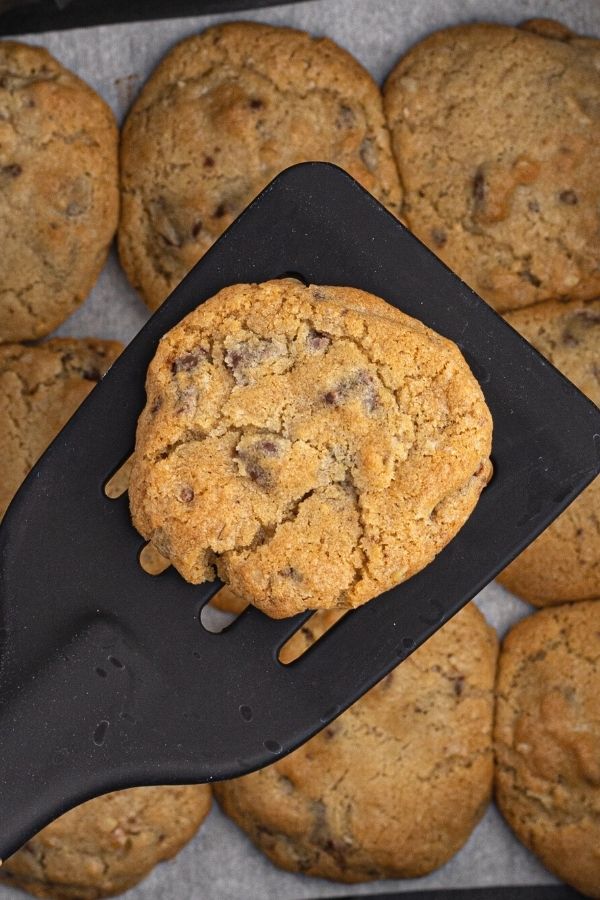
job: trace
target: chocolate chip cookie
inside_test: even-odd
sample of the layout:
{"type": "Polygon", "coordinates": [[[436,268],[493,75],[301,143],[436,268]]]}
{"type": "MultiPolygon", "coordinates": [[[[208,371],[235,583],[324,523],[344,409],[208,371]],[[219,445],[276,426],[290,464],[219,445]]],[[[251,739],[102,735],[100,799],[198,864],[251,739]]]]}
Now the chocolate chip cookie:
{"type": "Polygon", "coordinates": [[[289,278],[256,285],[232,285],[205,302],[162,338],[147,375],[147,403],[139,421],[129,495],[134,525],[190,582],[199,583],[218,575],[239,595],[277,619],[309,608],[356,607],[422,569],[446,545],[468,518],[490,476],[491,417],[480,388],[456,346],[377,297],[352,288],[309,286],[289,278]]]}
{"type": "MultiPolygon", "coordinates": [[[[542,606],[554,603],[600,597],[600,479],[597,479],[498,577],[507,588],[535,605],[542,606]]],[[[589,303],[573,301],[566,303],[550,302],[507,315],[506,320],[595,403],[600,405],[600,299],[589,303]]]]}
{"type": "Polygon", "coordinates": [[[600,679],[600,601],[590,601],[543,610],[518,623],[505,640],[500,657],[497,693],[495,736],[497,760],[496,773],[496,791],[498,805],[515,834],[551,871],[589,897],[600,898],[600,679]]]}
{"type": "Polygon", "coordinates": [[[123,129],[121,156],[122,176],[122,212],[119,233],[120,256],[126,273],[151,308],[158,306],[235,218],[275,175],[290,165],[311,160],[333,162],[345,169],[394,213],[400,212],[401,191],[384,119],[379,89],[370,76],[352,56],[327,38],[315,38],[301,31],[240,21],[211,28],[178,44],[162,61],[135,102],[123,129]]]}
{"type": "Polygon", "coordinates": [[[36,461],[118,355],[122,348],[119,342],[89,339],[54,339],[34,348],[17,344],[0,345],[0,519],[14,494],[36,461]]]}
{"type": "Polygon", "coordinates": [[[117,128],[109,106],[89,87],[42,48],[9,41],[0,41],[0,255],[0,342],[34,339],[50,332],[74,311],[87,295],[102,268],[116,227],[118,212],[117,128]]]}
{"type": "Polygon", "coordinates": [[[415,46],[395,67],[385,85],[384,103],[404,191],[403,214],[410,228],[463,279],[497,310],[515,309],[553,298],[589,299],[600,294],[599,236],[600,226],[600,41],[577,36],[559,23],[537,20],[518,28],[489,24],[462,25],[436,32],[415,46]]]}
{"type": "MultiPolygon", "coordinates": [[[[214,787],[222,808],[277,865],[293,871],[349,882],[383,878],[419,877],[444,864],[464,844],[486,807],[491,791],[493,768],[492,739],[493,689],[498,639],[475,606],[470,604],[376,687],[303,747],[266,769],[214,787]]],[[[292,657],[324,631],[335,612],[315,613],[288,651],[292,657]]]]}
{"type": "Polygon", "coordinates": [[[67,813],[43,830],[3,864],[0,870],[0,880],[25,890],[37,897],[61,900],[90,900],[123,892],[144,878],[155,865],[174,856],[192,838],[210,810],[211,792],[207,785],[136,788],[112,793],[88,802],[67,813]]]}

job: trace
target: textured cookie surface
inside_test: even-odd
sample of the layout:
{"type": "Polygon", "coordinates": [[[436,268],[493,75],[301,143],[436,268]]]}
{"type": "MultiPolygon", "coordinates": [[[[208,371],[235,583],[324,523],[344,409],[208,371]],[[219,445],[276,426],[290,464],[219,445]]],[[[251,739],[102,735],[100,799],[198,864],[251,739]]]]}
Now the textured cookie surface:
{"type": "Polygon", "coordinates": [[[14,494],[39,457],[115,359],[122,348],[118,342],[90,339],[53,339],[42,345],[30,348],[19,344],[0,345],[0,518],[3,514],[14,494]]]}
{"type": "Polygon", "coordinates": [[[205,785],[136,788],[112,793],[88,802],[67,813],[40,832],[0,867],[0,879],[39,897],[61,900],[90,900],[123,892],[141,880],[157,864],[174,856],[192,837],[209,812],[211,801],[210,787],[205,785]]]}
{"type": "Polygon", "coordinates": [[[45,335],[63,321],[82,302],[98,276],[116,228],[118,211],[117,132],[113,114],[101,98],[89,87],[43,49],[9,41],[0,41],[0,266],[0,341],[26,340],[45,335]]]}
{"type": "Polygon", "coordinates": [[[355,607],[420,570],[451,539],[469,515],[490,475],[491,418],[479,387],[456,346],[378,298],[352,288],[306,286],[288,279],[226,288],[195,310],[163,338],[147,374],[147,403],[139,422],[129,496],[135,526],[190,582],[199,583],[214,576],[214,570],[238,594],[276,618],[292,614],[306,608],[355,607]]]}
{"type": "Polygon", "coordinates": [[[600,221],[600,41],[578,37],[558,23],[540,21],[520,29],[488,24],[460,26],[437,32],[414,47],[392,71],[385,88],[385,107],[405,195],[404,216],[412,230],[481,296],[501,311],[566,296],[586,300],[600,293],[599,241],[600,221]]]}
{"type": "Polygon", "coordinates": [[[587,896],[600,898],[600,664],[600,602],[590,601],[543,610],[514,626],[504,643],[499,664],[495,734],[497,759],[496,778],[497,801],[504,815],[518,837],[560,878],[571,884],[587,896]]]}
{"type": "MultiPolygon", "coordinates": [[[[510,590],[532,603],[541,606],[554,603],[600,597],[600,479],[597,478],[498,578],[510,590]]],[[[566,303],[550,302],[507,315],[505,319],[596,404],[600,406],[600,300],[587,303],[573,301],[566,303]]]]}
{"type": "Polygon", "coordinates": [[[122,145],[122,214],[119,235],[120,257],[129,278],[152,308],[161,303],[220,234],[275,175],[290,165],[311,160],[333,162],[345,169],[394,213],[399,214],[401,194],[377,85],[355,59],[331,41],[294,30],[250,23],[234,23],[209,29],[180,43],[162,61],[136,100],[124,127],[122,145]]]}
{"type": "MultiPolygon", "coordinates": [[[[462,846],[485,809],[491,790],[493,763],[491,732],[497,637],[473,604],[460,613],[392,673],[326,729],[288,757],[259,772],[216,786],[216,795],[224,810],[276,864],[293,871],[350,882],[381,878],[421,876],[443,864],[462,846]]],[[[334,611],[315,613],[294,643],[309,642],[327,627],[334,611]]]]}

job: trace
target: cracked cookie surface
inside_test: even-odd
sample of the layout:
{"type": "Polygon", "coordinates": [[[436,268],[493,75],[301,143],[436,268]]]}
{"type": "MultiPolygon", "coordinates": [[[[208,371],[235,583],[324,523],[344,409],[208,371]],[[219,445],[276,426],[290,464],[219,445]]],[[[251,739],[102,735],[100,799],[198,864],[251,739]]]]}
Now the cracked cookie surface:
{"type": "Polygon", "coordinates": [[[0,870],[0,881],[20,888],[38,897],[60,900],[90,900],[123,892],[144,878],[155,865],[174,856],[194,835],[210,811],[211,791],[207,785],[134,788],[111,793],[90,801],[70,811],[45,828],[4,863],[0,870]]]}
{"type": "Polygon", "coordinates": [[[355,607],[414,574],[430,562],[466,521],[490,476],[491,419],[480,388],[456,346],[377,297],[353,288],[306,286],[284,278],[258,285],[232,285],[201,305],[162,339],[146,376],[147,403],[139,421],[129,495],[134,525],[190,582],[199,583],[218,575],[239,595],[277,619],[308,608],[355,607]]]}
{"type": "Polygon", "coordinates": [[[102,268],[117,224],[118,208],[117,129],[112,112],[104,101],[89,87],[42,48],[9,41],[0,41],[0,253],[0,342],[34,339],[50,332],[72,313],[87,295],[102,268]]]}
{"type": "Polygon", "coordinates": [[[59,338],[34,347],[12,344],[0,345],[0,489],[0,519],[14,494],[37,460],[119,354],[122,348],[120,343],[106,340],[59,338]]]}
{"type": "Polygon", "coordinates": [[[166,56],[150,78],[134,104],[123,129],[121,153],[122,213],[118,239],[121,261],[130,280],[152,308],[158,306],[241,211],[279,172],[292,164],[313,160],[337,163],[398,216],[402,196],[384,119],[380,92],[372,78],[352,56],[327,38],[316,38],[296,30],[246,22],[216,26],[183,41],[166,56]]]}
{"type": "MultiPolygon", "coordinates": [[[[596,478],[572,504],[497,577],[505,587],[537,606],[600,597],[600,478],[596,478]]],[[[566,303],[550,302],[506,315],[506,320],[541,353],[595,403],[600,406],[600,299],[587,303],[573,301],[566,303]]]]}
{"type": "Polygon", "coordinates": [[[410,228],[468,284],[498,310],[514,309],[561,296],[587,300],[600,293],[599,237],[600,224],[600,41],[579,37],[557,22],[536,20],[517,28],[488,24],[459,26],[434,33],[409,51],[392,72],[385,86],[384,103],[404,192],[403,215],[410,228]]]}
{"type": "MultiPolygon", "coordinates": [[[[347,882],[421,876],[444,864],[465,842],[487,806],[491,793],[493,769],[492,738],[493,691],[498,639],[477,608],[471,603],[365,696],[301,748],[267,768],[235,780],[215,785],[216,797],[224,810],[274,862],[285,869],[347,882]]],[[[331,625],[335,611],[317,612],[287,646],[288,657],[297,655],[331,625]]]]}
{"type": "Polygon", "coordinates": [[[600,654],[600,601],[589,601],[543,610],[517,624],[504,640],[499,663],[495,732],[496,754],[496,797],[501,810],[516,835],[551,871],[589,897],[600,897],[600,654]]]}

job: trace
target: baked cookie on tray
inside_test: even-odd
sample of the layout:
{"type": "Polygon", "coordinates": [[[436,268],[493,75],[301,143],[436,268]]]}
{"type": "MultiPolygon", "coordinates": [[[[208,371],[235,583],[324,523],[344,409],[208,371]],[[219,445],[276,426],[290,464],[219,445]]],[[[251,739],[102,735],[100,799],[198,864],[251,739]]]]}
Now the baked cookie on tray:
{"type": "MultiPolygon", "coordinates": [[[[497,637],[474,604],[470,604],[364,697],[301,748],[267,768],[235,780],[214,786],[221,807],[275,863],[285,869],[347,882],[422,876],[444,864],[461,848],[483,813],[490,798],[493,769],[492,737],[493,691],[497,650],[497,637]]],[[[284,649],[284,662],[296,656],[327,629],[338,612],[317,612],[284,649]]]]}
{"type": "Polygon", "coordinates": [[[102,268],[117,225],[118,193],[117,127],[109,106],[87,85],[42,48],[11,41],[0,41],[0,248],[0,342],[35,339],[50,332],[73,312],[88,294],[102,268]]]}
{"type": "Polygon", "coordinates": [[[60,900],[89,900],[121,893],[137,883],[148,874],[155,865],[176,855],[193,836],[208,814],[211,803],[211,791],[208,785],[135,788],[111,793],[90,801],[70,811],[44,829],[0,867],[0,882],[18,887],[38,897],[60,900]]]}
{"type": "Polygon", "coordinates": [[[479,386],[455,344],[375,296],[353,288],[306,286],[290,278],[260,284],[229,286],[197,308],[162,338],[146,379],[147,402],[139,421],[129,494],[134,526],[193,584],[212,579],[216,571],[234,592],[277,619],[307,609],[358,606],[425,567],[466,522],[490,476],[491,417],[479,386]]]}
{"type": "Polygon", "coordinates": [[[404,192],[403,217],[416,235],[492,306],[501,311],[564,297],[589,300],[600,293],[599,239],[600,211],[600,41],[577,36],[559,23],[537,19],[518,28],[489,24],[460,25],[434,33],[413,47],[392,71],[385,86],[384,103],[404,192]]]}
{"type": "Polygon", "coordinates": [[[0,344],[0,519],[23,480],[43,452],[123,349],[119,342],[84,338],[58,338],[33,347],[16,344],[0,344]]]}
{"type": "Polygon", "coordinates": [[[380,91],[370,75],[351,55],[327,38],[316,38],[297,30],[247,22],[216,26],[181,42],[163,59],[136,99],[123,129],[121,152],[122,211],[119,232],[120,257],[127,275],[152,309],[159,305],[232,221],[275,175],[292,164],[310,160],[332,162],[345,169],[395,214],[400,214],[401,191],[384,120],[380,91]]]}
{"type": "MultiPolygon", "coordinates": [[[[538,606],[569,601],[600,598],[600,478],[597,478],[554,522],[501,573],[499,579],[504,586],[526,600],[538,606]]],[[[508,314],[505,319],[540,352],[596,404],[600,405],[600,299],[587,303],[573,301],[565,303],[549,302],[508,314]]]]}
{"type": "Polygon", "coordinates": [[[586,896],[600,898],[600,667],[600,601],[588,601],[543,610],[521,621],[510,631],[503,644],[499,664],[495,732],[496,756],[496,798],[501,811],[518,838],[554,873],[586,896]]]}

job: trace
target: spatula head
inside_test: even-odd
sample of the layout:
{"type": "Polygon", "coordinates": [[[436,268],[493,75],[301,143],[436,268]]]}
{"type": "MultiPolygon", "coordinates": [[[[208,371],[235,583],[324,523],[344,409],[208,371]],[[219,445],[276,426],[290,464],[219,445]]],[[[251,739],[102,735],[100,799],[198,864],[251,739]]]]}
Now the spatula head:
{"type": "Polygon", "coordinates": [[[357,184],[335,166],[314,163],[297,166],[281,174],[227,231],[147,324],[44,455],[13,502],[0,529],[0,857],[5,857],[45,823],[76,803],[112,789],[134,785],[213,780],[236,776],[269,763],[302,743],[378,681],[475,595],[583,489],[599,469],[600,412],[357,184]],[[199,613],[220,584],[187,585],[172,568],[156,578],[144,572],[137,561],[143,542],[131,525],[126,495],[111,501],[102,490],[107,480],[132,451],[137,418],[144,404],[144,375],[160,337],[194,307],[229,283],[262,281],[293,272],[312,283],[357,286],[382,297],[458,343],[481,384],[494,419],[494,477],[465,527],[428,568],[407,582],[345,617],[297,662],[285,667],[276,658],[280,647],[307,616],[274,622],[251,608],[220,635],[203,629],[199,613]]]}

